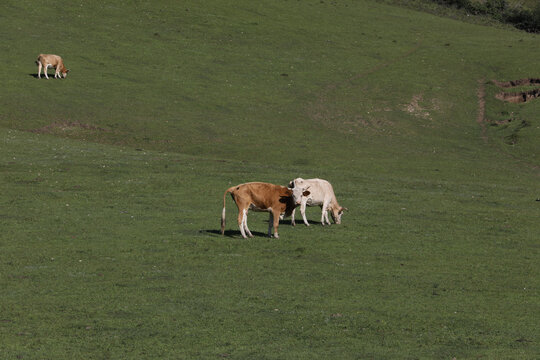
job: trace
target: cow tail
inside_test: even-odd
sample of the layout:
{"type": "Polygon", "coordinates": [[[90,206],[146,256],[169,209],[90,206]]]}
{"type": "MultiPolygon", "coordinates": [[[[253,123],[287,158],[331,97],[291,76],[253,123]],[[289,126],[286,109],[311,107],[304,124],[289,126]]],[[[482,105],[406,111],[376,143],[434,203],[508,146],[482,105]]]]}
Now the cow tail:
{"type": "Polygon", "coordinates": [[[223,198],[223,206],[221,218],[221,234],[224,235],[226,218],[226,195],[230,192],[232,192],[233,188],[231,187],[225,191],[223,198]]]}

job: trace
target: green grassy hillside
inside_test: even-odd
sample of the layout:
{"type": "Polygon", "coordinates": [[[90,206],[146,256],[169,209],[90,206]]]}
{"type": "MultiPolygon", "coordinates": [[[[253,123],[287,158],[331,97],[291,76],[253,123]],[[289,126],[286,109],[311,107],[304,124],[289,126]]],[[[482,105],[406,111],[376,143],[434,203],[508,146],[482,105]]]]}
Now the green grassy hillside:
{"type": "Polygon", "coordinates": [[[540,86],[530,85],[503,89],[494,82],[538,78],[539,35],[469,24],[372,1],[177,2],[164,0],[155,2],[7,1],[0,16],[3,31],[0,104],[1,223],[0,284],[4,294],[0,303],[0,352],[7,358],[41,359],[108,358],[361,359],[538,358],[540,290],[539,253],[540,98],[513,104],[495,98],[501,92],[523,92],[540,86]],[[267,214],[250,213],[249,224],[256,238],[243,240],[237,228],[234,203],[227,197],[227,236],[218,234],[223,194],[228,186],[252,180],[284,184],[297,176],[329,179],[341,204],[349,208],[341,225],[319,226],[320,208],[308,208],[309,228],[282,220],[279,240],[266,238],[267,214]],[[71,71],[65,80],[36,79],[38,53],[60,54],[71,71]]]}

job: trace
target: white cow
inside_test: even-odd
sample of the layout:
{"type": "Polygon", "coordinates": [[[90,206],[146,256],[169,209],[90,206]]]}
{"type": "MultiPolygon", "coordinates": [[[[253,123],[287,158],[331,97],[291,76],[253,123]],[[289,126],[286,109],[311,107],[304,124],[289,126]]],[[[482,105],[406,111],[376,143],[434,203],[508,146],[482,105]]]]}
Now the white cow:
{"type": "MultiPolygon", "coordinates": [[[[320,206],[322,210],[321,223],[324,227],[325,223],[331,225],[328,216],[328,212],[329,210],[335,223],[340,225],[343,212],[348,209],[340,206],[338,203],[331,184],[327,181],[322,179],[308,179],[296,178],[289,183],[288,187],[292,189],[300,189],[302,193],[309,194],[301,196],[300,209],[305,226],[309,226],[305,213],[306,206],[320,206]]],[[[293,210],[292,215],[292,225],[295,225],[295,211],[293,210]]]]}

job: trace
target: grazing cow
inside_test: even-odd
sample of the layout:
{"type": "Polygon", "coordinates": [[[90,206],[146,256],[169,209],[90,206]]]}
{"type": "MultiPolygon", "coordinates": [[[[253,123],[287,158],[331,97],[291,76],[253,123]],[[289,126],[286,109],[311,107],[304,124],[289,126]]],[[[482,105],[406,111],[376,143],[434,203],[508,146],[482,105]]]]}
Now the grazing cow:
{"type": "Polygon", "coordinates": [[[290,216],[296,206],[301,196],[299,187],[295,192],[283,186],[260,182],[250,182],[231,187],[225,191],[223,199],[223,207],[221,219],[221,233],[223,236],[225,229],[225,205],[227,193],[231,193],[232,198],[238,208],[238,224],[243,238],[253,237],[247,225],[247,216],[248,210],[261,211],[265,211],[270,213],[268,230],[268,236],[272,238],[272,226],[274,229],[274,237],[279,239],[278,230],[280,214],[285,213],[285,216],[290,216]]]}
{"type": "MultiPolygon", "coordinates": [[[[306,226],[309,226],[305,213],[306,206],[320,206],[322,210],[321,222],[324,227],[325,222],[330,226],[330,222],[328,218],[328,212],[329,210],[335,223],[340,225],[343,212],[348,209],[340,206],[338,203],[331,184],[327,181],[322,179],[308,179],[296,178],[289,183],[289,188],[298,193],[307,191],[308,195],[303,195],[300,200],[300,209],[303,220],[306,226]]],[[[294,210],[292,211],[292,225],[295,225],[294,210]]]]}
{"type": "Polygon", "coordinates": [[[67,74],[70,70],[65,67],[62,59],[60,56],[51,54],[40,54],[35,62],[38,66],[38,78],[41,78],[41,72],[44,67],[44,74],[47,79],[49,79],[47,73],[47,68],[51,67],[55,68],[55,78],[62,78],[60,77],[66,78],[67,74]],[[62,75],[59,74],[62,73],[62,75]]]}

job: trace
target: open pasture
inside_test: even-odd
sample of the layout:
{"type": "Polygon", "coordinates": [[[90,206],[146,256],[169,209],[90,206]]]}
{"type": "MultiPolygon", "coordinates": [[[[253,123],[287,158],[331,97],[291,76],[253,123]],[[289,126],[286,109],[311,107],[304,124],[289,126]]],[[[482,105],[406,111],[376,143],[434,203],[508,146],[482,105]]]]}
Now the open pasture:
{"type": "Polygon", "coordinates": [[[0,250],[0,354],[7,359],[118,359],[122,358],[221,359],[534,359],[540,358],[540,252],[540,211],[539,160],[540,98],[517,104],[496,99],[500,92],[533,90],[534,85],[505,89],[493,83],[539,77],[540,37],[510,29],[473,25],[372,1],[208,1],[104,2],[60,1],[52,3],[7,0],[0,17],[3,32],[0,103],[1,235],[0,250]],[[285,184],[298,176],[330,180],[341,205],[348,208],[340,225],[320,226],[320,208],[308,208],[309,228],[302,225],[298,210],[296,228],[286,219],[280,223],[280,239],[265,238],[268,214],[249,213],[253,239],[243,240],[237,228],[234,202],[228,197],[226,236],[219,235],[223,192],[230,186],[251,180],[285,184]],[[60,54],[71,71],[64,80],[36,79],[38,53],[60,54]]]}

